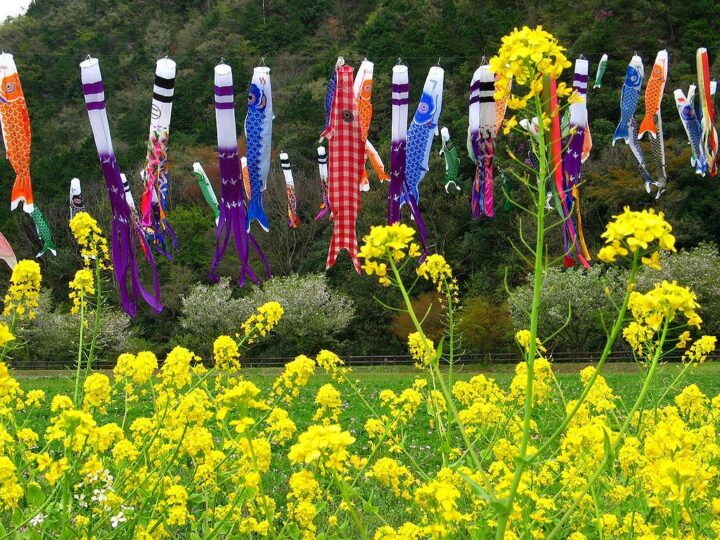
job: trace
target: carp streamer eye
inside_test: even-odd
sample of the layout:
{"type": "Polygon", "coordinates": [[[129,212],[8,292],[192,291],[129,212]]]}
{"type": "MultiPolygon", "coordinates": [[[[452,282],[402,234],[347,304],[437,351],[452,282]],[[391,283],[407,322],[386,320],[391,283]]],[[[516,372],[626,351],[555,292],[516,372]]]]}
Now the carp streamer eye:
{"type": "Polygon", "coordinates": [[[5,86],[6,93],[11,93],[15,91],[16,87],[14,83],[10,82],[7,82],[5,86]]]}
{"type": "Polygon", "coordinates": [[[426,103],[420,103],[418,107],[418,110],[419,112],[424,114],[428,112],[429,110],[429,105],[426,103]]]}
{"type": "Polygon", "coordinates": [[[257,100],[257,95],[256,97],[253,93],[249,93],[248,96],[248,103],[249,105],[253,105],[255,104],[257,100]]]}
{"type": "Polygon", "coordinates": [[[344,110],[342,113],[342,117],[345,122],[352,122],[354,118],[354,117],[353,113],[349,110],[344,110]]]}

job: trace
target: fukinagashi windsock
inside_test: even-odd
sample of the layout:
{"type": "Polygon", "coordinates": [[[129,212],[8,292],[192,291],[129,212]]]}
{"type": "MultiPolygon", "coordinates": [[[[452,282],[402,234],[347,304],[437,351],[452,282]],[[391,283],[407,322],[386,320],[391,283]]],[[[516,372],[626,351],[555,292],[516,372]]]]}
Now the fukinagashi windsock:
{"type": "Polygon", "coordinates": [[[49,250],[53,255],[57,256],[57,249],[54,243],[51,229],[45,217],[36,203],[31,216],[33,220],[38,238],[42,241],[42,247],[40,251],[36,256],[36,259],[44,255],[49,250]]]}
{"type": "Polygon", "coordinates": [[[193,174],[197,183],[206,202],[213,212],[216,225],[218,224],[220,212],[217,199],[211,183],[201,164],[198,162],[193,162],[193,174]]]}
{"type": "Polygon", "coordinates": [[[327,259],[326,268],[333,266],[340,251],[346,249],[349,253],[356,271],[361,273],[361,266],[357,256],[358,250],[356,231],[356,221],[361,207],[359,184],[364,164],[365,155],[358,115],[357,107],[353,91],[353,67],[341,64],[337,69],[337,84],[333,101],[329,126],[322,132],[322,137],[329,140],[329,200],[332,211],[334,227],[327,259]]]}
{"type": "Polygon", "coordinates": [[[271,88],[270,71],[269,67],[255,67],[248,95],[248,108],[245,123],[246,145],[247,149],[246,154],[251,190],[248,196],[247,223],[248,232],[253,220],[257,221],[264,230],[268,232],[270,225],[263,204],[262,197],[267,185],[267,179],[270,166],[273,115],[272,92],[271,88]]]}
{"type": "Polygon", "coordinates": [[[70,183],[69,194],[69,199],[70,219],[72,219],[77,213],[86,211],[84,200],[82,194],[81,183],[78,178],[72,178],[70,183]]]}
{"type": "Polygon", "coordinates": [[[288,200],[287,211],[289,228],[296,228],[300,226],[301,222],[298,214],[297,205],[297,201],[293,176],[288,154],[285,152],[281,152],[279,156],[280,158],[282,171],[284,176],[286,187],[286,192],[288,200]]]}
{"type": "Polygon", "coordinates": [[[493,169],[494,165],[494,144],[496,133],[497,121],[496,106],[494,98],[496,78],[489,65],[482,65],[475,72],[472,79],[470,89],[469,110],[468,145],[470,156],[476,166],[471,193],[471,203],[472,219],[478,219],[483,216],[494,217],[493,169]]]}
{"type": "Polygon", "coordinates": [[[441,130],[441,135],[442,145],[439,153],[444,156],[446,175],[444,181],[445,190],[447,193],[451,185],[454,185],[455,189],[459,191],[461,189],[457,182],[459,173],[460,160],[457,149],[451,140],[449,131],[447,127],[443,127],[441,130]]]}
{"type": "Polygon", "coordinates": [[[146,161],[141,176],[145,184],[140,203],[140,219],[149,243],[157,253],[171,260],[173,251],[177,249],[177,242],[175,234],[166,217],[169,188],[168,165],[168,146],[176,72],[176,63],[167,57],[157,61],[153,89],[149,134],[146,161]]]}
{"type": "Polygon", "coordinates": [[[661,104],[668,73],[668,54],[666,50],[661,50],[657,54],[650,76],[647,83],[645,94],[645,114],[640,124],[639,129],[638,138],[641,139],[645,133],[649,133],[653,137],[657,137],[658,133],[657,119],[661,116],[661,104]]]}
{"type": "Polygon", "coordinates": [[[388,225],[400,222],[401,217],[400,208],[400,202],[406,181],[407,129],[409,98],[409,77],[407,65],[395,65],[392,71],[392,90],[391,109],[392,115],[390,161],[390,184],[388,192],[388,225]]]}
{"type": "Polygon", "coordinates": [[[591,258],[589,252],[585,244],[582,223],[580,192],[581,169],[583,160],[583,153],[588,125],[587,96],[589,63],[585,58],[580,58],[575,61],[573,84],[573,89],[579,98],[569,105],[568,134],[563,141],[562,145],[565,150],[563,156],[562,165],[564,181],[561,193],[562,201],[559,209],[564,218],[563,231],[569,242],[573,242],[573,248],[580,249],[586,260],[591,258]],[[575,237],[575,230],[573,222],[573,212],[577,218],[577,241],[575,237]]]}
{"type": "Polygon", "coordinates": [[[111,236],[113,268],[124,311],[133,318],[137,313],[137,304],[140,297],[156,312],[161,311],[159,279],[153,255],[141,231],[126,196],[132,197],[125,189],[118,164],[114,153],[106,110],[105,92],[100,70],[99,60],[89,57],[80,64],[82,86],[87,110],[109,199],[112,216],[112,227],[111,236]],[[153,293],[147,291],[141,283],[134,251],[134,237],[138,239],[140,246],[151,269],[153,285],[153,293]],[[128,290],[128,277],[132,286],[128,290]]]}
{"type": "Polygon", "coordinates": [[[641,58],[637,55],[634,55],[629,63],[621,92],[620,106],[621,112],[620,120],[613,137],[613,145],[619,140],[623,140],[630,145],[630,134],[629,127],[631,119],[633,118],[636,110],[644,77],[644,69],[641,58]]]}
{"type": "Polygon", "coordinates": [[[2,233],[0,233],[0,259],[4,260],[12,270],[17,263],[17,259],[13,249],[8,241],[2,233]]]}
{"type": "Polygon", "coordinates": [[[220,63],[214,69],[214,88],[219,169],[221,178],[220,213],[216,231],[216,245],[214,258],[210,268],[209,279],[214,282],[219,282],[216,270],[227,249],[231,235],[233,236],[240,264],[238,283],[242,287],[248,278],[252,283],[260,283],[249,262],[249,249],[251,245],[259,256],[269,277],[271,273],[267,260],[252,234],[248,232],[248,217],[246,211],[246,200],[242,177],[240,156],[238,151],[232,70],[228,64],[220,63]]]}
{"type": "Polygon", "coordinates": [[[317,221],[327,215],[331,219],[329,199],[329,186],[328,159],[326,150],[324,146],[318,146],[317,151],[317,157],[320,181],[322,199],[319,213],[315,216],[314,220],[317,221]]]}
{"type": "Polygon", "coordinates": [[[15,209],[22,200],[24,211],[31,214],[33,210],[33,196],[30,172],[31,144],[31,138],[30,120],[26,102],[13,55],[2,52],[0,56],[0,119],[6,156],[10,163],[16,175],[11,194],[11,210],[15,209]]]}
{"type": "Polygon", "coordinates": [[[708,170],[708,164],[701,144],[702,138],[702,129],[691,101],[685,95],[681,89],[674,90],[674,97],[679,116],[688,138],[692,151],[691,165],[695,168],[696,174],[705,175],[708,170]]]}
{"type": "Polygon", "coordinates": [[[702,110],[702,117],[700,120],[702,131],[701,145],[707,161],[708,169],[711,176],[716,176],[717,172],[718,144],[718,133],[715,127],[715,118],[709,70],[709,62],[707,48],[699,48],[696,53],[696,59],[698,79],[699,101],[699,105],[698,109],[702,110]]]}
{"type": "Polygon", "coordinates": [[[606,70],[608,61],[608,55],[604,53],[601,57],[597,68],[595,80],[593,88],[600,88],[602,85],[602,80],[606,70]]]}

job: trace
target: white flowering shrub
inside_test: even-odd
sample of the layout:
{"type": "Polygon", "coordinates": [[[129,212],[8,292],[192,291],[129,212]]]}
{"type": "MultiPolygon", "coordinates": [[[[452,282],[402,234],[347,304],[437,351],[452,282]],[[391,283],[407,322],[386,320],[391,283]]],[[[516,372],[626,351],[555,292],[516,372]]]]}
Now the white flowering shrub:
{"type": "Polygon", "coordinates": [[[667,280],[685,284],[692,289],[697,296],[701,308],[697,311],[703,320],[703,326],[708,333],[715,335],[720,334],[720,257],[717,246],[713,244],[702,243],[695,248],[674,253],[661,252],[660,258],[661,270],[644,268],[638,277],[638,290],[645,292],[651,289],[656,281],[667,280]]]}
{"type": "Polygon", "coordinates": [[[183,330],[202,335],[209,335],[232,334],[238,332],[240,324],[250,312],[240,312],[244,307],[242,300],[233,298],[229,278],[223,277],[217,285],[199,283],[192,287],[187,296],[182,297],[182,303],[180,325],[183,330]]]}
{"type": "Polygon", "coordinates": [[[269,301],[277,301],[285,308],[285,314],[272,338],[262,342],[253,354],[262,354],[266,356],[277,356],[294,355],[299,347],[312,352],[333,344],[333,338],[346,328],[354,315],[354,305],[348,296],[330,287],[324,275],[308,274],[274,278],[253,289],[244,298],[233,298],[229,279],[223,278],[218,285],[196,284],[182,300],[180,326],[186,333],[175,341],[195,350],[202,355],[208,356],[210,352],[206,337],[224,334],[233,335],[239,332],[241,323],[250,316],[257,307],[269,301]]]}
{"type": "MultiPolygon", "coordinates": [[[[576,351],[597,351],[604,341],[603,320],[610,321],[614,318],[616,312],[610,299],[621,299],[624,293],[623,279],[627,279],[625,270],[608,269],[601,265],[594,265],[589,270],[579,269],[565,269],[550,267],[545,269],[541,297],[541,312],[539,322],[539,334],[546,336],[556,336],[547,344],[559,350],[576,351]]],[[[512,320],[516,330],[529,327],[529,317],[533,298],[532,279],[527,284],[517,288],[510,295],[510,307],[512,320]]]]}
{"type": "Polygon", "coordinates": [[[312,352],[333,344],[333,339],[348,326],[355,313],[354,305],[349,296],[329,286],[324,274],[307,274],[273,278],[260,288],[256,288],[246,297],[242,299],[243,307],[239,310],[245,317],[259,306],[269,301],[278,301],[286,311],[278,327],[275,336],[266,343],[269,352],[276,355],[293,355],[299,348],[312,352]]]}
{"type": "MultiPolygon", "coordinates": [[[[541,297],[540,334],[548,336],[556,334],[567,322],[567,326],[554,337],[549,344],[558,350],[579,351],[596,351],[602,342],[604,334],[603,318],[607,322],[615,315],[613,301],[617,303],[624,293],[623,285],[628,273],[627,269],[609,268],[596,263],[588,270],[576,268],[567,270],[555,267],[545,269],[541,297]],[[568,307],[572,312],[568,321],[568,307]]],[[[720,332],[720,255],[716,246],[711,244],[701,244],[694,248],[676,253],[661,251],[659,260],[662,270],[644,266],[639,271],[636,290],[644,293],[652,289],[656,283],[664,280],[687,284],[697,296],[700,307],[698,311],[708,332],[714,335],[720,332]]],[[[527,284],[517,288],[510,295],[511,316],[516,329],[527,328],[532,301],[532,285],[529,279],[527,284]]]]}
{"type": "MultiPolygon", "coordinates": [[[[78,341],[78,317],[67,312],[66,308],[54,305],[49,291],[43,290],[40,294],[35,318],[30,321],[18,331],[18,338],[26,342],[26,346],[13,353],[13,361],[18,368],[40,359],[47,362],[49,366],[55,365],[60,369],[64,366],[72,366],[76,362],[78,341]]],[[[107,306],[101,311],[99,330],[95,346],[96,356],[101,360],[112,360],[119,354],[129,349],[134,333],[130,326],[131,320],[126,314],[117,308],[107,306]]],[[[89,313],[87,317],[89,326],[94,325],[94,313],[89,313]]]]}

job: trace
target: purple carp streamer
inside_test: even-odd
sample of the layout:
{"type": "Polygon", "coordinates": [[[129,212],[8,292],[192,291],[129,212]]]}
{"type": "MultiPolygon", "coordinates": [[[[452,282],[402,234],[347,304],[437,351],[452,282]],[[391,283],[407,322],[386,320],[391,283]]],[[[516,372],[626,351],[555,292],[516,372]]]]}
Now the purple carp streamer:
{"type": "Polygon", "coordinates": [[[209,279],[214,282],[219,282],[216,270],[227,249],[231,234],[233,235],[240,263],[240,271],[238,279],[239,286],[244,286],[246,279],[259,284],[259,280],[249,264],[249,249],[251,245],[259,256],[269,277],[271,277],[270,267],[262,251],[252,235],[248,231],[248,221],[246,205],[247,198],[243,183],[237,141],[232,71],[230,66],[222,63],[214,68],[214,87],[219,166],[221,179],[220,214],[216,231],[216,245],[215,254],[210,270],[209,279]]]}
{"type": "Polygon", "coordinates": [[[157,253],[171,260],[177,247],[177,239],[173,229],[166,219],[168,191],[168,146],[176,70],[175,61],[165,58],[157,61],[153,91],[148,146],[145,167],[141,174],[145,185],[141,200],[141,223],[149,243],[157,253]]]}
{"type": "Polygon", "coordinates": [[[82,86],[89,118],[109,198],[112,215],[112,232],[111,236],[113,268],[124,311],[133,318],[137,313],[137,304],[140,297],[156,312],[161,312],[159,279],[153,256],[128,203],[119,168],[113,149],[107,116],[104,89],[98,59],[88,58],[80,64],[82,86]],[[146,259],[151,268],[153,285],[153,293],[148,292],[141,284],[133,247],[135,242],[132,238],[137,238],[146,259]],[[127,278],[130,278],[131,286],[128,290],[127,278]]]}

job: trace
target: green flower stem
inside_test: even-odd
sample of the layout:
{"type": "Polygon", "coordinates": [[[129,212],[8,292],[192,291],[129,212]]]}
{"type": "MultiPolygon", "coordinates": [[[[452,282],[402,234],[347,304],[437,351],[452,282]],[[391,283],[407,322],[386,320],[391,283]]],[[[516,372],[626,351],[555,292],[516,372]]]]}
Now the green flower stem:
{"type": "Polygon", "coordinates": [[[548,540],[557,537],[564,525],[580,503],[586,494],[594,485],[607,467],[623,440],[623,438],[631,423],[634,415],[642,405],[652,383],[668,332],[669,324],[669,318],[666,314],[666,318],[661,336],[654,354],[647,374],[640,392],[632,408],[629,412],[620,430],[617,434],[615,442],[610,446],[610,452],[606,453],[601,463],[587,483],[585,487],[578,495],[552,531],[545,539],[548,540]]]}
{"type": "MultiPolygon", "coordinates": [[[[8,353],[13,342],[11,340],[5,344],[0,352],[0,362],[4,361],[8,353]]],[[[9,330],[12,335],[15,336],[15,332],[17,321],[17,313],[13,312],[12,318],[9,326],[9,330]]]]}
{"type": "Polygon", "coordinates": [[[693,361],[691,361],[686,363],[681,371],[673,381],[667,387],[663,393],[657,401],[656,407],[660,405],[660,404],[671,391],[675,389],[677,384],[683,379],[685,374],[690,368],[695,366],[697,364],[693,361]]]}
{"type": "Polygon", "coordinates": [[[76,407],[78,406],[79,393],[80,377],[82,362],[82,355],[84,347],[84,328],[85,318],[84,293],[80,299],[80,317],[79,340],[77,360],[75,384],[74,389],[74,396],[73,401],[76,407]]]}
{"type": "Polygon", "coordinates": [[[569,414],[565,418],[553,433],[537,450],[529,460],[534,460],[543,454],[565,430],[568,425],[585,402],[597,378],[601,375],[602,369],[619,335],[625,321],[625,317],[629,302],[630,295],[634,288],[636,280],[640,256],[639,252],[635,252],[628,281],[628,285],[625,296],[617,317],[595,370],[569,414]]]}
{"type": "MultiPolygon", "coordinates": [[[[534,363],[537,352],[537,342],[538,326],[544,265],[545,205],[545,187],[548,174],[547,149],[544,130],[540,129],[538,133],[538,150],[539,168],[536,207],[536,216],[537,220],[534,271],[533,300],[530,322],[530,339],[528,351],[526,356],[527,374],[522,432],[514,476],[498,520],[496,539],[500,540],[504,538],[505,532],[512,509],[514,500],[525,468],[527,464],[527,449],[529,440],[533,406],[534,363]]],[[[539,118],[543,118],[542,113],[543,109],[540,97],[536,95],[534,99],[539,118]]]]}
{"type": "Polygon", "coordinates": [[[94,321],[91,341],[86,364],[85,375],[87,376],[91,368],[91,365],[94,359],[96,344],[100,329],[100,324],[102,312],[102,284],[100,270],[100,254],[98,253],[95,260],[95,273],[96,295],[96,302],[95,317],[94,321]]]}
{"type": "MultiPolygon", "coordinates": [[[[491,485],[483,468],[480,460],[476,452],[460,418],[455,403],[436,362],[431,362],[432,369],[434,370],[439,382],[448,406],[451,411],[453,416],[457,423],[460,433],[465,444],[477,469],[481,473],[486,491],[491,498],[494,498],[491,485]]],[[[411,301],[402,281],[401,276],[391,256],[388,259],[395,278],[398,284],[409,315],[417,331],[424,337],[425,335],[421,326],[415,314],[411,301]]]]}

